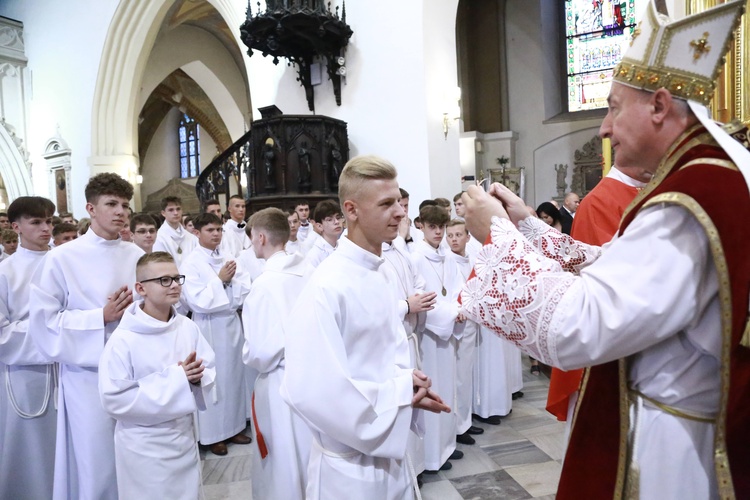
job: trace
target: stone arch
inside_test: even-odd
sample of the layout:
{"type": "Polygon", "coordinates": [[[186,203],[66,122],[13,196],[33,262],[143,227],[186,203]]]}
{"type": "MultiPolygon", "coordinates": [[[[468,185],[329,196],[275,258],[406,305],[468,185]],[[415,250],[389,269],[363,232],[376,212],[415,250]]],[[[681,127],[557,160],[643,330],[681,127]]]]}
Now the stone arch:
{"type": "MultiPolygon", "coordinates": [[[[104,45],[95,87],[92,115],[92,156],[90,160],[93,174],[103,171],[116,171],[134,181],[138,166],[137,134],[138,114],[137,104],[139,91],[146,65],[164,19],[175,0],[151,0],[147,2],[135,2],[122,0],[114,13],[104,45]]],[[[230,0],[207,0],[220,14],[228,26],[239,26],[241,22],[230,0]]],[[[233,31],[235,44],[241,48],[238,31],[233,31]]]]}
{"type": "Polygon", "coordinates": [[[22,147],[12,128],[11,128],[2,120],[0,128],[0,173],[4,181],[9,201],[13,200],[21,196],[33,195],[33,189],[29,169],[30,166],[25,159],[25,152],[22,147]]]}

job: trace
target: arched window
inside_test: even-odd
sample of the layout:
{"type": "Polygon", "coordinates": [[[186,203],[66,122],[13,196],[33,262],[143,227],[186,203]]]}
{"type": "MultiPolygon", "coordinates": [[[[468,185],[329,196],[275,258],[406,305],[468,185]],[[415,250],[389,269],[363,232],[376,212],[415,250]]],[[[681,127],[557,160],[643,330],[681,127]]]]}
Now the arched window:
{"type": "Polygon", "coordinates": [[[636,27],[636,13],[641,16],[648,0],[565,0],[566,57],[568,110],[572,112],[608,107],[606,100],[612,79],[612,71],[628,48],[636,27]]]}
{"type": "Polygon", "coordinates": [[[195,177],[199,175],[200,165],[200,160],[199,125],[193,118],[186,114],[184,114],[180,121],[179,128],[179,140],[180,160],[181,178],[195,177]]]}

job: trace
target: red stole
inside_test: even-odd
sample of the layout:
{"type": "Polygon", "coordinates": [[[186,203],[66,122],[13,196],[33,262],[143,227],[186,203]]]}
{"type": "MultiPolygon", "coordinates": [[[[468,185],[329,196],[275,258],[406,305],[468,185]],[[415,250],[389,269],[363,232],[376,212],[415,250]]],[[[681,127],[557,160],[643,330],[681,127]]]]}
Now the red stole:
{"type": "MultiPolygon", "coordinates": [[[[601,246],[610,241],[617,231],[620,221],[625,210],[638,193],[638,189],[612,178],[605,177],[581,202],[574,219],[571,234],[574,239],[581,242],[593,245],[601,246]]],[[[558,421],[566,421],[570,396],[580,388],[584,370],[580,369],[568,371],[552,368],[551,377],[546,410],[557,417],[558,421]]]]}
{"type": "MultiPolygon", "coordinates": [[[[712,140],[703,127],[695,127],[675,142],[652,183],[640,195],[621,223],[620,234],[626,229],[642,207],[652,199],[684,206],[703,223],[715,227],[716,233],[708,233],[713,248],[723,249],[723,259],[714,255],[721,286],[728,300],[722,304],[722,314],[729,313],[732,321],[727,323],[726,348],[722,361],[722,406],[719,413],[715,451],[717,481],[721,488],[723,479],[733,483],[736,498],[750,498],[750,431],[750,349],[739,344],[748,323],[748,300],[750,296],[750,259],[746,256],[750,245],[750,235],[738,214],[750,213],[750,198],[744,178],[736,169],[727,167],[728,157],[712,140]],[[729,278],[726,285],[721,283],[722,273],[729,278]],[[699,160],[694,165],[685,166],[695,160],[699,160]]],[[[591,368],[588,380],[582,392],[557,494],[557,499],[602,498],[619,498],[623,495],[626,445],[623,429],[627,429],[627,397],[616,361],[591,368]]]]}

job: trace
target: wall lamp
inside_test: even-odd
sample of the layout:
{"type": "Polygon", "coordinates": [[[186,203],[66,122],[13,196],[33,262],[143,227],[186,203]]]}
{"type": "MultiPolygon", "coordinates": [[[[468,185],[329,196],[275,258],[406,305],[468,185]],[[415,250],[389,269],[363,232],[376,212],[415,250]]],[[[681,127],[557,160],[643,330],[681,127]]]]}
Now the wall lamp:
{"type": "Polygon", "coordinates": [[[461,95],[461,91],[460,87],[456,87],[446,92],[444,98],[443,119],[442,123],[445,140],[447,140],[448,131],[452,123],[460,119],[461,111],[460,105],[461,95]]]}

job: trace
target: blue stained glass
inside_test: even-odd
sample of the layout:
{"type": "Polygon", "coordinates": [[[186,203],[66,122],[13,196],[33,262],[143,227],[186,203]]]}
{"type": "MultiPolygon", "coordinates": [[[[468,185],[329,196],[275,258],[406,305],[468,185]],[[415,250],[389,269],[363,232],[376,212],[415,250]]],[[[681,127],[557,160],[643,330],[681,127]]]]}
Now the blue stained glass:
{"type": "Polygon", "coordinates": [[[180,145],[180,157],[183,158],[186,156],[187,156],[187,152],[186,145],[187,144],[183,143],[181,144],[180,145]]]}
{"type": "Polygon", "coordinates": [[[182,158],[181,159],[181,177],[184,178],[188,177],[187,163],[187,159],[184,157],[182,158]]]}
{"type": "Polygon", "coordinates": [[[612,71],[618,63],[629,45],[635,26],[636,10],[640,15],[648,0],[565,0],[566,59],[568,76],[568,111],[577,111],[607,107],[606,99],[612,81],[612,71]]]}
{"type": "Polygon", "coordinates": [[[184,126],[182,124],[179,129],[179,138],[180,142],[185,142],[186,138],[186,131],[184,126]]]}

